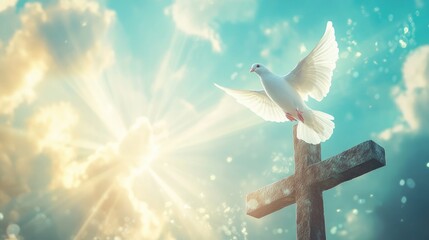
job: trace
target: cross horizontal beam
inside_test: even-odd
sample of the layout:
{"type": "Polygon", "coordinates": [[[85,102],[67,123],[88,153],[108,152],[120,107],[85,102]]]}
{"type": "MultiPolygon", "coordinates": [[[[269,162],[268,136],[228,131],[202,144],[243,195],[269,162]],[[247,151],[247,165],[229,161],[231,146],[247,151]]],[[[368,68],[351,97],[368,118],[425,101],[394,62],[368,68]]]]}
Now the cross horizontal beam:
{"type": "MultiPolygon", "coordinates": [[[[328,159],[311,165],[307,168],[305,174],[310,185],[316,185],[322,190],[326,190],[336,186],[341,183],[352,179],[385,165],[385,153],[383,148],[376,143],[370,140],[362,143],[354,147],[328,159]]],[[[295,195],[295,187],[301,180],[295,180],[294,174],[287,178],[266,186],[247,195],[246,200],[246,204],[247,214],[256,218],[260,218],[296,202],[295,195]]]]}
{"type": "Polygon", "coordinates": [[[253,192],[248,194],[246,204],[247,214],[254,217],[259,218],[281,209],[285,207],[295,203],[294,184],[295,186],[294,175],[274,183],[266,186],[253,192]]]}
{"type": "Polygon", "coordinates": [[[322,190],[327,190],[336,186],[343,182],[353,179],[380,167],[385,166],[385,153],[383,148],[373,141],[369,140],[328,159],[312,165],[307,170],[307,174],[314,177],[311,178],[311,184],[316,184],[321,187],[322,190]]]}

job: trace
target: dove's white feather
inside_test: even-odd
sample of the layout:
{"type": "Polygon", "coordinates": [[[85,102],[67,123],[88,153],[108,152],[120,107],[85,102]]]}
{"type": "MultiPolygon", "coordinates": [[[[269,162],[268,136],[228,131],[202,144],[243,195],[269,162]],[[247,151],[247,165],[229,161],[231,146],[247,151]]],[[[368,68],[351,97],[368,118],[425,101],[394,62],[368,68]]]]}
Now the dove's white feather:
{"type": "Polygon", "coordinates": [[[308,56],[301,60],[292,72],[284,77],[298,92],[305,101],[308,100],[308,96],[320,101],[326,96],[329,91],[334,68],[336,67],[336,62],[338,58],[338,45],[335,39],[335,31],[332,25],[332,22],[328,21],[324,35],[314,49],[310,52],[308,56]]]}
{"type": "Polygon", "coordinates": [[[308,143],[315,144],[326,141],[332,134],[335,126],[332,121],[334,117],[326,113],[309,109],[309,110],[303,112],[303,116],[306,122],[299,122],[297,130],[297,138],[303,140],[308,143]]]}
{"type": "Polygon", "coordinates": [[[264,91],[259,91],[237,90],[231,89],[220,86],[216,84],[214,85],[236,99],[240,103],[247,107],[252,111],[262,118],[267,121],[279,122],[283,122],[288,121],[283,110],[274,102],[270,99],[264,91]]]}

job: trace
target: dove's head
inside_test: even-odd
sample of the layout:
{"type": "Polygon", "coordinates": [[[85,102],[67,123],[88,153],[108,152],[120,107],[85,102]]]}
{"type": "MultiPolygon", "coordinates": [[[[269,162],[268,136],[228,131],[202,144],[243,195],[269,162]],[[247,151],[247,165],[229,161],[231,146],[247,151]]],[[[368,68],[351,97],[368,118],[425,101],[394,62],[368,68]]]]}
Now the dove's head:
{"type": "Polygon", "coordinates": [[[250,72],[254,72],[258,74],[259,75],[260,75],[265,72],[269,72],[269,70],[261,64],[257,63],[256,63],[252,65],[250,69],[250,72]]]}

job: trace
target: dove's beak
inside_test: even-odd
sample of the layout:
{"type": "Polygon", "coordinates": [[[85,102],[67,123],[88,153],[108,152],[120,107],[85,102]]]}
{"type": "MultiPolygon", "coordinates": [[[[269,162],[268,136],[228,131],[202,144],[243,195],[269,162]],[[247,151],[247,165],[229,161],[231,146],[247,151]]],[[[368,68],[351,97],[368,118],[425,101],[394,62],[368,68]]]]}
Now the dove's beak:
{"type": "Polygon", "coordinates": [[[250,72],[254,72],[255,70],[255,68],[251,68],[250,71],[250,72]]]}

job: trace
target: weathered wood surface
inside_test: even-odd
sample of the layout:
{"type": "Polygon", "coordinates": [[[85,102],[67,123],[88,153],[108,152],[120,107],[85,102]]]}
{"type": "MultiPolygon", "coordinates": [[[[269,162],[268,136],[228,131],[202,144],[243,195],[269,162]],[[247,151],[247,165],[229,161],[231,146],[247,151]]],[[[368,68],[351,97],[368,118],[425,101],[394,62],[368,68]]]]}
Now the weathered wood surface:
{"type": "Polygon", "coordinates": [[[297,132],[296,126],[294,129],[294,148],[295,152],[294,156],[295,162],[295,181],[294,186],[295,198],[297,206],[297,239],[319,239],[321,240],[325,239],[325,229],[322,192],[316,184],[313,184],[312,180],[313,176],[309,175],[307,171],[310,166],[321,162],[321,148],[320,144],[316,145],[308,144],[305,142],[296,138],[297,132]]]}
{"type": "Polygon", "coordinates": [[[246,204],[247,214],[254,217],[259,218],[269,214],[294,203],[297,203],[297,238],[301,240],[321,240],[325,239],[325,230],[322,192],[336,186],[341,183],[352,179],[385,165],[385,154],[384,149],[373,141],[367,141],[326,160],[321,161],[321,149],[320,144],[316,145],[308,144],[296,138],[296,125],[294,131],[295,167],[295,174],[289,177],[264,187],[247,195],[246,204]]]}

